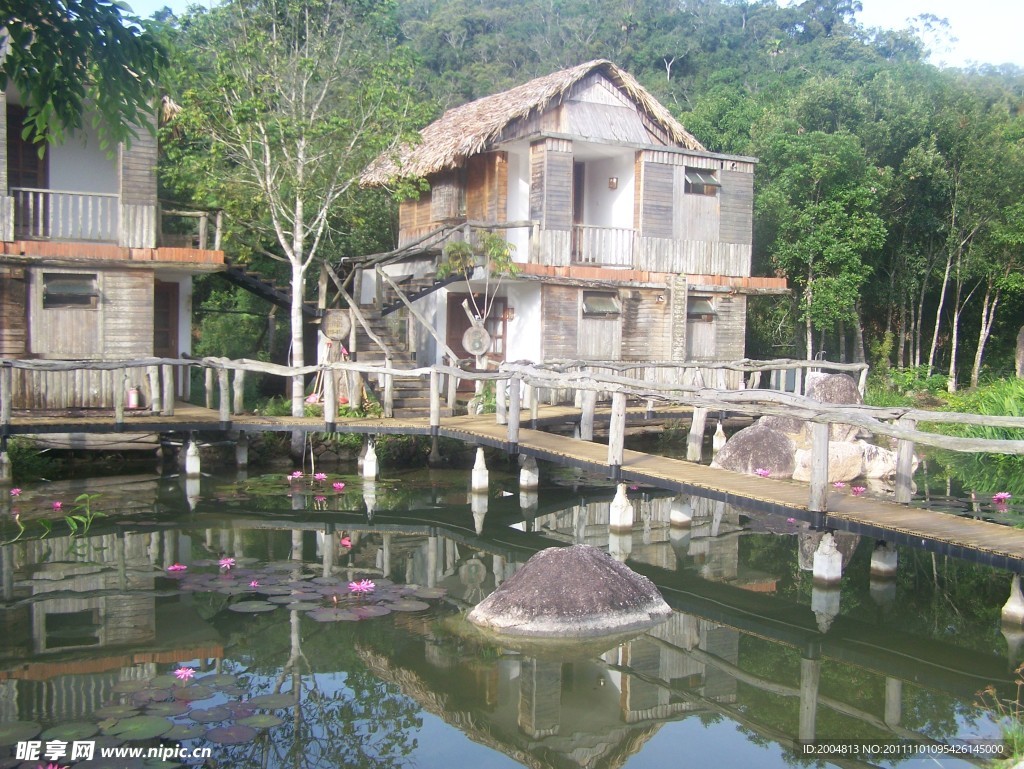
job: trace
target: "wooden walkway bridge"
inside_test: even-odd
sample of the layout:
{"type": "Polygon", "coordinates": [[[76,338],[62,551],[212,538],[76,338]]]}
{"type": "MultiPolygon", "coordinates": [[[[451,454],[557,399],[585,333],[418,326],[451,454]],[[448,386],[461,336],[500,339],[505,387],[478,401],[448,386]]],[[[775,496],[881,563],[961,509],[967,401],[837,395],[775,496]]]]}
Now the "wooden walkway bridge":
{"type": "MultiPolygon", "coordinates": [[[[174,362],[216,372],[220,405],[216,410],[155,398],[152,410],[128,411],[119,405],[110,413],[86,416],[15,414],[10,403],[10,361],[0,371],[0,396],[0,436],[57,433],[163,433],[220,432],[229,437],[264,431],[338,432],[377,435],[396,434],[441,436],[581,468],[622,481],[642,483],[679,493],[698,494],[746,508],[795,517],[821,528],[842,530],[978,561],[1019,573],[1024,572],[1024,530],[907,506],[910,498],[910,462],[915,441],[952,450],[1024,453],[1024,441],[962,439],[916,430],[917,422],[955,422],[1024,428],[1024,420],[816,403],[799,395],[752,388],[734,391],[706,388],[699,379],[688,384],[665,384],[590,371],[507,364],[498,372],[477,373],[442,367],[403,371],[345,364],[316,365],[303,372],[362,369],[381,377],[407,376],[430,377],[432,398],[429,418],[342,418],[329,413],[322,417],[275,417],[241,413],[237,396],[232,403],[228,371],[256,370],[291,377],[295,370],[263,363],[212,359],[174,362]],[[705,415],[709,409],[749,415],[779,414],[808,420],[814,440],[811,485],[712,469],[698,463],[626,450],[623,441],[628,417],[688,418],[699,449],[705,415]],[[831,423],[852,424],[899,441],[896,502],[855,496],[833,490],[827,479],[828,435],[831,423]],[[498,382],[498,415],[441,417],[442,377],[476,378],[498,382]],[[539,389],[574,393],[578,407],[540,405],[539,389]],[[582,440],[534,428],[559,423],[576,423],[582,440]],[[593,442],[594,421],[608,423],[608,444],[593,442]],[[611,409],[597,409],[598,393],[611,394],[611,409]],[[521,406],[523,385],[529,395],[526,409],[521,406]]],[[[130,365],[158,368],[152,360],[94,365],[123,371],[130,365]]],[[[333,385],[324,400],[334,403],[333,385]]],[[[158,360],[167,382],[167,364],[158,360]]]]}

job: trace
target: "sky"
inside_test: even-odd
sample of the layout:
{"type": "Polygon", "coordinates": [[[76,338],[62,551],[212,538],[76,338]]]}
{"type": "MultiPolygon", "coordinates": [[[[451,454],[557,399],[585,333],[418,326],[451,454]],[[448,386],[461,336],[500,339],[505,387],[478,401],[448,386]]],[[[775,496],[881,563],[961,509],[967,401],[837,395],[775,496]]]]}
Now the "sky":
{"type": "MultiPolygon", "coordinates": [[[[1020,0],[861,0],[863,10],[857,17],[864,26],[897,29],[905,28],[909,20],[921,14],[929,13],[949,21],[951,34],[956,40],[928,40],[928,47],[932,52],[931,61],[938,66],[962,67],[974,63],[1000,64],[1011,63],[1024,67],[1024,37],[1021,32],[1024,27],[1024,2],[1020,0]]],[[[190,4],[209,5],[213,0],[128,0],[136,14],[146,19],[165,5],[180,13],[190,4]]]]}

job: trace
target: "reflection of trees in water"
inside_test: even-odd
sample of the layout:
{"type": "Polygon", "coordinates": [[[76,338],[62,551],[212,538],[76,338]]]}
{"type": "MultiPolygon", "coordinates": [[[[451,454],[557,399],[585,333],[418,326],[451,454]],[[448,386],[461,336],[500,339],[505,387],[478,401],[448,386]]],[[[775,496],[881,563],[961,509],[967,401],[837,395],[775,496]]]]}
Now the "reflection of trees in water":
{"type": "Polygon", "coordinates": [[[412,733],[422,726],[419,704],[369,672],[354,650],[357,643],[369,643],[384,650],[395,646],[395,635],[379,623],[316,623],[302,617],[298,611],[253,617],[241,627],[232,621],[238,618],[222,616],[229,639],[227,647],[236,662],[224,665],[226,670],[233,665],[252,696],[280,693],[297,693],[295,705],[274,712],[286,720],[250,744],[214,748],[214,759],[223,766],[291,767],[298,769],[341,767],[356,769],[396,769],[406,764],[405,759],[418,745],[412,733]]]}
{"type": "MultiPolygon", "coordinates": [[[[968,497],[972,491],[981,496],[979,501],[990,504],[992,493],[1003,491],[1011,493],[1017,502],[1024,503],[1024,456],[933,451],[928,454],[944,475],[951,475],[965,491],[968,497]]],[[[939,476],[941,483],[945,483],[943,477],[939,476]]]]}

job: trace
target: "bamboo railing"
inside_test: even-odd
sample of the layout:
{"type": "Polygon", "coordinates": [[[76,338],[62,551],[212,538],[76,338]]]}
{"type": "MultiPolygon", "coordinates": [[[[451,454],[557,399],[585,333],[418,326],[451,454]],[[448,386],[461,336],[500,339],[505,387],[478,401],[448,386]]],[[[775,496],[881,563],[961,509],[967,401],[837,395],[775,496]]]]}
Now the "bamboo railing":
{"type": "MultiPolygon", "coordinates": [[[[429,378],[431,392],[429,422],[432,434],[437,435],[442,425],[442,399],[450,383],[462,379],[494,381],[498,392],[496,422],[505,425],[508,449],[517,453],[524,410],[532,420],[538,417],[539,392],[555,390],[570,392],[580,411],[580,438],[592,440],[600,393],[610,397],[607,463],[611,475],[618,478],[623,463],[627,402],[645,403],[653,413],[655,404],[692,408],[691,437],[703,435],[703,422],[697,419],[699,411],[724,411],[755,417],[775,415],[808,421],[812,436],[812,460],[809,507],[813,511],[825,512],[830,424],[852,425],[897,441],[896,502],[910,503],[913,453],[916,444],[958,452],[1024,454],[1024,440],[960,438],[917,429],[921,423],[972,425],[1024,429],[1024,418],[927,411],[913,408],[821,403],[799,394],[752,387],[734,390],[705,386],[700,376],[687,377],[686,371],[711,366],[707,361],[672,364],[660,362],[556,362],[551,364],[503,363],[499,371],[467,371],[449,366],[433,366],[406,370],[348,362],[312,365],[296,368],[258,361],[220,358],[188,359],[147,358],[127,361],[76,361],[0,360],[0,432],[4,438],[13,433],[12,373],[19,369],[38,372],[89,370],[113,370],[115,387],[113,431],[124,429],[128,382],[145,378],[149,412],[165,416],[174,415],[174,383],[178,367],[204,369],[207,408],[217,407],[221,429],[230,429],[233,415],[244,413],[244,378],[249,372],[289,378],[324,373],[324,404],[337,403],[332,372],[355,372],[384,379],[386,394],[394,392],[393,381],[399,378],[429,378]],[[650,381],[622,375],[631,369],[660,369],[676,366],[678,383],[650,381]]],[[[742,361],[716,363],[721,369],[744,371],[753,383],[765,371],[824,369],[855,370],[857,364],[837,364],[818,361],[742,361]]],[[[337,429],[337,409],[325,408],[322,428],[329,432],[337,429]]],[[[393,404],[384,403],[384,413],[392,413],[393,404]]]]}

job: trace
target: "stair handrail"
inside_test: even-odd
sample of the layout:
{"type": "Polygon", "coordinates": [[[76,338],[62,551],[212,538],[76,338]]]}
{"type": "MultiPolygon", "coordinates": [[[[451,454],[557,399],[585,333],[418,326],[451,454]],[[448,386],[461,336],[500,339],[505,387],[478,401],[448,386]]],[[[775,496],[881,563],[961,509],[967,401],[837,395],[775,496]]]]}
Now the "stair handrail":
{"type": "Polygon", "coordinates": [[[357,304],[344,288],[343,283],[333,268],[329,263],[324,262],[328,273],[342,297],[347,304],[350,311],[355,317],[371,340],[379,346],[384,353],[386,361],[394,358],[394,354],[388,346],[371,328],[365,316],[359,309],[357,304]]]}
{"type": "MultiPolygon", "coordinates": [[[[399,287],[383,269],[378,263],[375,270],[380,279],[387,282],[395,291],[399,298],[409,310],[412,315],[428,332],[435,340],[448,358],[452,368],[458,368],[459,357],[455,353],[447,344],[437,331],[422,315],[414,306],[399,287]]],[[[448,407],[453,409],[455,405],[457,386],[456,377],[449,375],[448,388],[448,407]]]]}

